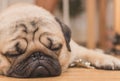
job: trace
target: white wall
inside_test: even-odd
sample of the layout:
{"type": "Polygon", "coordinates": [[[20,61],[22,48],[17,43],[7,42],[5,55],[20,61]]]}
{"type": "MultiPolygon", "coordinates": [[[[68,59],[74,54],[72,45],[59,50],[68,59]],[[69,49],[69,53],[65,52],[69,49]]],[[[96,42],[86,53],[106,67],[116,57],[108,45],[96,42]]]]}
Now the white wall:
{"type": "Polygon", "coordinates": [[[10,5],[14,3],[25,2],[30,3],[34,3],[34,0],[0,0],[0,11],[4,10],[6,8],[10,5]]]}

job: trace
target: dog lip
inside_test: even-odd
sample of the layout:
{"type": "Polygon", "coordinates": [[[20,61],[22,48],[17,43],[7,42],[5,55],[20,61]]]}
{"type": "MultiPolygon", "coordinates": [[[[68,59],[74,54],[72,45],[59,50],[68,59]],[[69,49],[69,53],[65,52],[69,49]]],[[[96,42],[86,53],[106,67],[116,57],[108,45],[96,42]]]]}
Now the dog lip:
{"type": "Polygon", "coordinates": [[[44,55],[44,54],[39,52],[35,52],[35,53],[31,55],[32,59],[35,60],[37,59],[39,62],[39,66],[34,69],[33,73],[30,74],[32,74],[31,77],[35,77],[39,76],[40,78],[40,76],[44,77],[49,76],[57,76],[61,74],[61,67],[57,59],[53,59],[52,57],[44,55]]]}
{"type": "Polygon", "coordinates": [[[38,67],[34,69],[35,70],[31,73],[30,77],[34,78],[35,77],[43,77],[51,75],[50,74],[48,70],[46,70],[46,68],[42,66],[38,66],[38,67]]]}
{"type": "Polygon", "coordinates": [[[58,60],[56,59],[51,58],[53,57],[47,56],[45,55],[39,52],[40,53],[36,52],[34,53],[25,60],[18,64],[14,66],[13,67],[13,68],[8,71],[8,76],[21,78],[25,78],[32,77],[30,78],[39,77],[46,77],[53,76],[57,76],[61,74],[61,67],[58,60]]]}

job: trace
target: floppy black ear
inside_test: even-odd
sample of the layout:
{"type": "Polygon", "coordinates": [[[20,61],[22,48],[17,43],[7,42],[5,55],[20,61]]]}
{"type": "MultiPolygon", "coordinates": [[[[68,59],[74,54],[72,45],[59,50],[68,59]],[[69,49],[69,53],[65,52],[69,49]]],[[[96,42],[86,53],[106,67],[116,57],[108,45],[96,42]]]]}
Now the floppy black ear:
{"type": "Polygon", "coordinates": [[[61,28],[66,41],[67,47],[69,51],[71,51],[70,44],[69,45],[71,38],[71,31],[69,27],[59,20],[59,19],[55,17],[56,21],[59,23],[61,28]]]}

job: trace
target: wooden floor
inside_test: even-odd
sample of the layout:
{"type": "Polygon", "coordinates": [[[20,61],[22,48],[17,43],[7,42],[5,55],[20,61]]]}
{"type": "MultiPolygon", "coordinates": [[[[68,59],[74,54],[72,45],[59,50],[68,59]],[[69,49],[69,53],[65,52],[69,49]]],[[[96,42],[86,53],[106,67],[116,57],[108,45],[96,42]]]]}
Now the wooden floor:
{"type": "Polygon", "coordinates": [[[110,71],[102,70],[90,69],[76,68],[71,68],[69,69],[68,70],[68,71],[64,73],[60,76],[56,77],[43,78],[25,79],[11,78],[6,77],[2,76],[0,76],[0,81],[120,81],[120,71],[110,71]]]}

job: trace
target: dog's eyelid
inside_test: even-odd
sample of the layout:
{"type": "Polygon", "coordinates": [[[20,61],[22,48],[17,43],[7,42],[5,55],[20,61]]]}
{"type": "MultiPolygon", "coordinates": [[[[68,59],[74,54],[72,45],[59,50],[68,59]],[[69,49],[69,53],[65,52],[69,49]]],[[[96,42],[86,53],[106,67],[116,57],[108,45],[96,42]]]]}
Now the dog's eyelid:
{"type": "Polygon", "coordinates": [[[22,54],[15,54],[5,53],[4,55],[8,57],[16,57],[22,54]]]}
{"type": "Polygon", "coordinates": [[[16,38],[14,41],[16,40],[17,42],[15,42],[14,47],[13,45],[14,50],[20,54],[23,54],[27,48],[28,42],[26,38],[20,38],[22,39],[18,41],[17,40],[16,38]]]}
{"type": "Polygon", "coordinates": [[[52,40],[52,39],[48,37],[47,39],[50,41],[48,48],[54,51],[57,51],[61,49],[62,48],[62,44],[60,43],[56,43],[52,42],[55,40],[52,40]]]}
{"type": "Polygon", "coordinates": [[[19,45],[21,43],[17,42],[14,46],[13,50],[11,51],[7,51],[4,55],[8,57],[16,57],[24,53],[23,49],[21,49],[19,45]]]}
{"type": "Polygon", "coordinates": [[[20,54],[23,54],[24,52],[24,50],[20,47],[20,43],[18,41],[15,45],[15,47],[16,51],[20,54]]]}
{"type": "Polygon", "coordinates": [[[18,41],[15,45],[16,51],[19,52],[20,46],[19,48],[19,43],[18,41]]]}
{"type": "Polygon", "coordinates": [[[54,51],[57,51],[61,49],[62,48],[62,44],[57,44],[57,46],[51,46],[51,48],[50,49],[54,51]]]}

